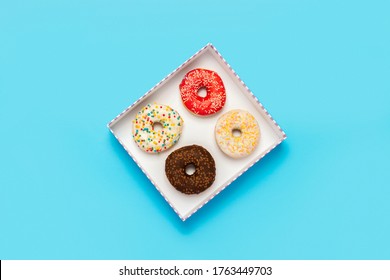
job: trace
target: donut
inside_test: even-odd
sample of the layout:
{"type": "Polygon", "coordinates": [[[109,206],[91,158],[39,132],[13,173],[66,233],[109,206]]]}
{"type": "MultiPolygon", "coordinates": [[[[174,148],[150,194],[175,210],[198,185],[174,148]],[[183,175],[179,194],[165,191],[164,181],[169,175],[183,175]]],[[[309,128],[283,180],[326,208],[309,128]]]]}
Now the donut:
{"type": "Polygon", "coordinates": [[[223,82],[219,75],[215,72],[210,70],[197,68],[190,71],[186,74],[179,86],[182,100],[187,109],[196,115],[201,116],[205,116],[214,114],[221,110],[225,104],[226,100],[226,94],[223,82]],[[205,88],[207,93],[205,97],[198,96],[198,91],[203,88],[205,88]]]}
{"type": "Polygon", "coordinates": [[[158,153],[168,149],[175,144],[179,140],[182,130],[183,124],[183,120],[177,111],[168,106],[159,104],[148,104],[141,109],[137,114],[133,122],[132,132],[134,141],[138,146],[140,148],[146,152],[151,153],[158,153]],[[156,123],[160,123],[162,127],[161,131],[154,128],[156,123]]]}
{"type": "Polygon", "coordinates": [[[240,158],[245,157],[252,153],[258,144],[260,136],[260,129],[255,117],[248,112],[243,110],[231,110],[220,117],[216,123],[215,132],[215,139],[220,149],[227,155],[233,158],[240,158]]]}
{"type": "Polygon", "coordinates": [[[168,179],[174,188],[185,194],[198,194],[204,191],[211,186],[215,179],[216,173],[215,161],[210,153],[203,147],[196,145],[190,145],[178,149],[172,152],[167,158],[165,162],[165,172],[168,179]],[[186,169],[189,165],[193,165],[195,168],[195,172],[190,175],[186,173],[186,169]]]}

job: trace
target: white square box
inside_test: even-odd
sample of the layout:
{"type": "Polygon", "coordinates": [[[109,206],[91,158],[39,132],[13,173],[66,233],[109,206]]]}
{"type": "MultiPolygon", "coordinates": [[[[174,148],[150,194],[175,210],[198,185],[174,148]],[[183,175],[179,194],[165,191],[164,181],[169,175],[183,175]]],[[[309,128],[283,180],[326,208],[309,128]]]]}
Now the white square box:
{"type": "Polygon", "coordinates": [[[133,104],[120,114],[108,124],[110,130],[128,153],[178,215],[184,221],[188,218],[273,149],[285,139],[286,135],[258,100],[238,76],[212,44],[208,44],[190,58],[156,85],[133,104]],[[167,105],[178,111],[184,121],[182,134],[178,143],[171,148],[163,152],[155,154],[146,153],[137,146],[132,137],[132,121],[143,106],[149,103],[155,103],[167,105]],[[165,160],[171,152],[181,147],[194,144],[202,146],[208,150],[214,158],[216,165],[216,177],[212,186],[202,193],[195,195],[186,195],[176,190],[170,183],[165,174],[165,160]],[[226,103],[221,111],[209,117],[197,117],[187,110],[181,100],[179,86],[186,73],[195,68],[203,68],[212,70],[218,73],[224,83],[226,91],[226,103]],[[259,145],[249,156],[239,159],[234,159],[227,156],[217,146],[214,136],[214,128],[219,116],[233,109],[242,109],[251,113],[259,123],[261,134],[259,145]]]}

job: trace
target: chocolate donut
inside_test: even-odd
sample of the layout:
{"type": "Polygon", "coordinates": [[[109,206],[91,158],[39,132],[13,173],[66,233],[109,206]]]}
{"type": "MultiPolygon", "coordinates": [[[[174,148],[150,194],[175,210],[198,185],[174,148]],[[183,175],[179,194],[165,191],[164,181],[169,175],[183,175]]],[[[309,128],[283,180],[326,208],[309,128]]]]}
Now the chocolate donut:
{"type": "Polygon", "coordinates": [[[198,194],[204,191],[211,186],[215,179],[216,171],[214,159],[206,149],[197,145],[192,145],[180,148],[172,152],[167,158],[165,164],[165,169],[166,175],[170,183],[179,191],[185,194],[198,194]],[[193,165],[195,168],[195,172],[190,175],[186,173],[186,169],[189,165],[193,165]]]}

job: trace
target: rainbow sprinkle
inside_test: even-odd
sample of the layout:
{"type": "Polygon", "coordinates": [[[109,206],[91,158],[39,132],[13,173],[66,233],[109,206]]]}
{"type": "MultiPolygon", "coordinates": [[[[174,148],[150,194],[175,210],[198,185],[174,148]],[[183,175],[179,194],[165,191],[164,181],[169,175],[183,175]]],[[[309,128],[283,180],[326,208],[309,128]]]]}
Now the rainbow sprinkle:
{"type": "Polygon", "coordinates": [[[149,153],[158,153],[168,149],[176,143],[179,139],[181,134],[184,121],[183,120],[177,111],[166,105],[156,104],[148,104],[141,109],[137,114],[136,117],[133,121],[133,138],[136,144],[143,150],[149,153]],[[155,123],[160,123],[162,127],[161,131],[154,128],[155,123]]]}

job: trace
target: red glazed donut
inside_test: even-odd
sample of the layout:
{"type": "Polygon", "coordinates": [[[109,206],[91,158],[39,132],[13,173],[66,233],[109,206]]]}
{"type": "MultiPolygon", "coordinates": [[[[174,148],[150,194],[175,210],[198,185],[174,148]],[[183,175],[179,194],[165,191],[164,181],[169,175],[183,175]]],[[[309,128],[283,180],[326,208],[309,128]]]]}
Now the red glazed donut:
{"type": "Polygon", "coordinates": [[[215,72],[210,70],[197,68],[190,71],[186,74],[179,86],[183,103],[194,115],[205,116],[213,114],[221,110],[225,104],[226,100],[226,94],[223,82],[219,75],[215,72]],[[205,88],[207,93],[205,97],[198,96],[198,92],[201,88],[205,88]]]}

